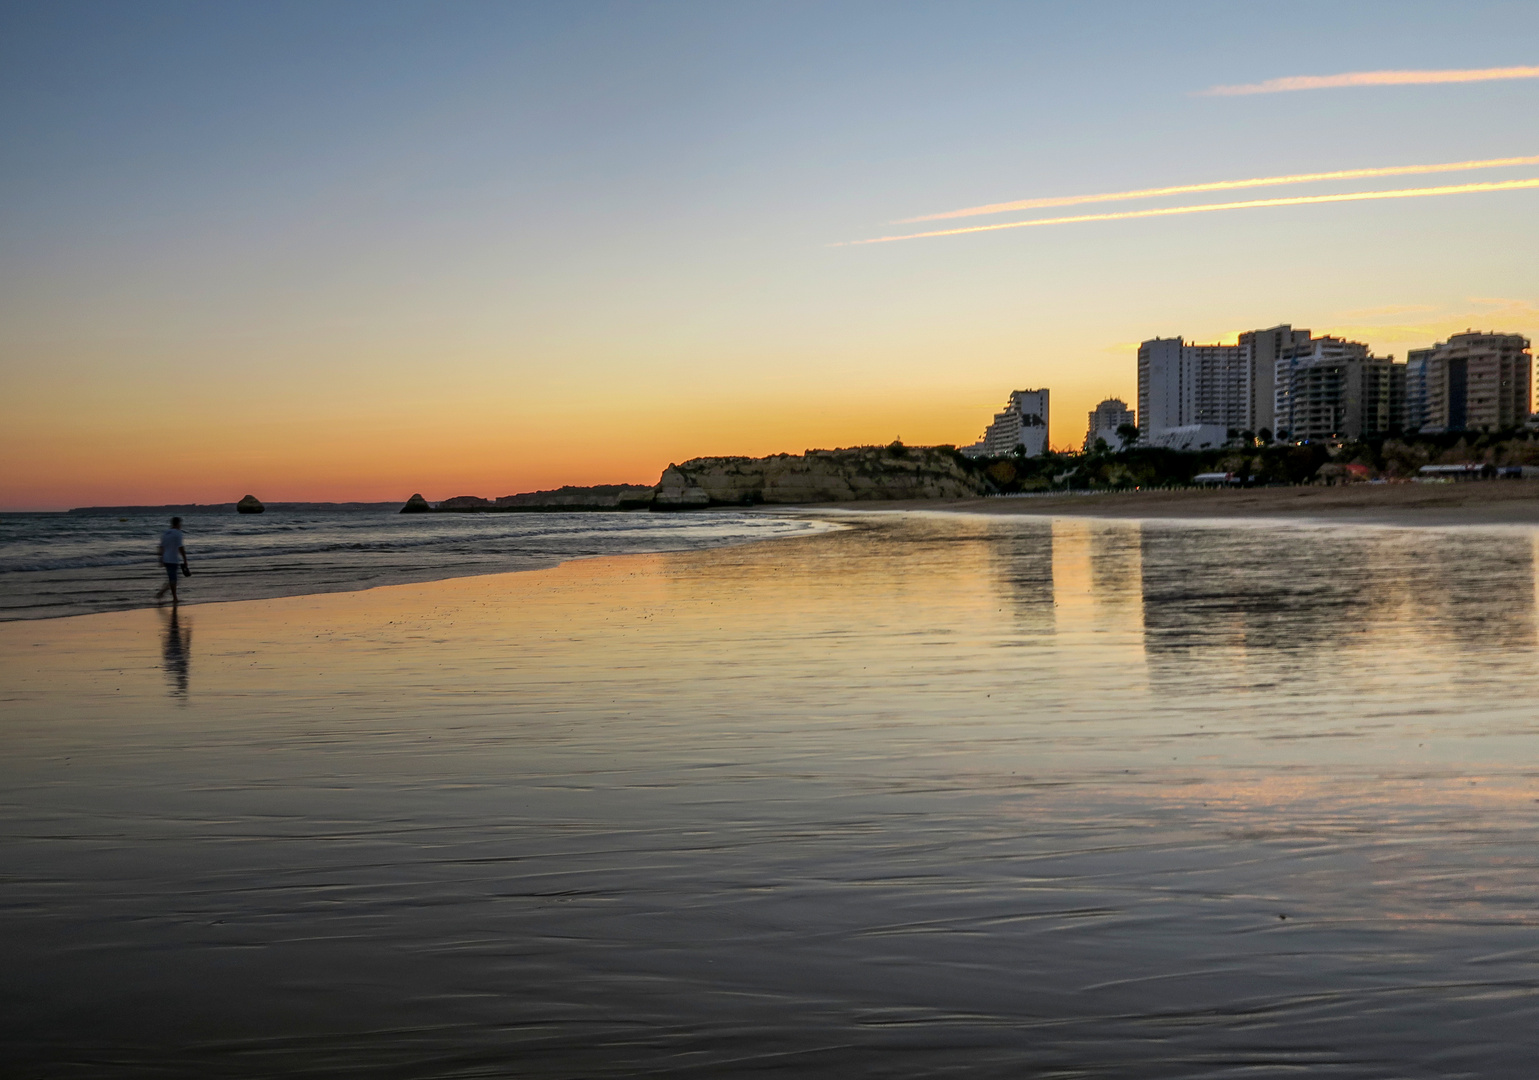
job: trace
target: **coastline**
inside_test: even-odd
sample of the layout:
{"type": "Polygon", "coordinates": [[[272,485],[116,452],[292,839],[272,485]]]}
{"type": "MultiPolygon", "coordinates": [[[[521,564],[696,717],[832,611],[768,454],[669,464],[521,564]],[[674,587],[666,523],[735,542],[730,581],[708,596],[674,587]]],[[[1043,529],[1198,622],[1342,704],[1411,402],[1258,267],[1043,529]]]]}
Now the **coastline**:
{"type": "MultiPolygon", "coordinates": [[[[864,515],[913,512],[1008,517],[1170,521],[1198,523],[1279,523],[1406,528],[1539,527],[1539,481],[1502,480],[1445,484],[1408,484],[1273,488],[1156,490],[955,499],[874,500],[757,506],[738,510],[752,515],[821,521],[825,527],[847,528],[864,515]]],[[[429,567],[375,567],[368,573],[308,582],[251,582],[232,590],[234,573],[211,595],[189,596],[182,606],[368,590],[382,586],[424,583],[548,569],[570,561],[623,552],[458,560],[429,567]]],[[[158,605],[145,601],[86,607],[0,611],[0,622],[49,620],[99,612],[150,609],[158,605]]],[[[135,565],[123,575],[148,589],[157,576],[135,565]]],[[[59,571],[47,574],[55,587],[68,587],[77,572],[59,571]]],[[[784,537],[738,538],[707,547],[757,543],[784,537]]],[[[205,563],[203,580],[212,583],[227,576],[205,563]]],[[[82,588],[88,584],[86,572],[79,572],[82,588]]],[[[628,554],[657,553],[645,548],[628,554]]]]}
{"type": "Polygon", "coordinates": [[[1470,526],[1539,526],[1539,481],[1506,480],[1443,484],[1400,484],[1315,487],[1159,490],[942,500],[895,500],[887,503],[823,504],[801,508],[806,511],[926,511],[1011,516],[1219,521],[1262,520],[1423,528],[1470,526]]]}
{"type": "MultiPolygon", "coordinates": [[[[230,514],[194,522],[193,578],[182,591],[181,607],[238,601],[356,592],[382,587],[543,570],[590,558],[726,547],[847,527],[794,514],[749,515],[735,507],[704,515],[595,514],[530,514],[496,518],[451,514],[434,518],[319,515],[291,519],[271,512],[256,522],[230,514]]],[[[89,561],[79,565],[16,566],[32,554],[25,546],[56,553],[77,540],[70,534],[13,537],[10,564],[0,563],[0,624],[161,607],[151,597],[164,578],[157,565],[136,556],[133,546],[152,526],[150,522],[106,525],[122,535],[88,536],[80,542],[89,561]]],[[[83,518],[62,518],[75,530],[83,518]]]]}

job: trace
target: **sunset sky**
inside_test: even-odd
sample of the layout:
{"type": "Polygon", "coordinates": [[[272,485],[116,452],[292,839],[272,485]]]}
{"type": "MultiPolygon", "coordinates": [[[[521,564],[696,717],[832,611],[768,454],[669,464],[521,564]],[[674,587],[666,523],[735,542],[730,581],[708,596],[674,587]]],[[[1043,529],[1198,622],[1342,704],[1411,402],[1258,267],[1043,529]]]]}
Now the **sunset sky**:
{"type": "Polygon", "coordinates": [[[670,460],[888,442],[969,444],[1013,388],[1051,388],[1054,445],[1078,444],[1088,409],[1104,396],[1135,397],[1135,343],[1156,335],[1212,341],[1281,322],[1360,339],[1395,355],[1469,327],[1539,335],[1539,3],[546,3],[7,3],[0,20],[0,510],[198,501],[494,496],[569,483],[653,482],[670,460]]]}

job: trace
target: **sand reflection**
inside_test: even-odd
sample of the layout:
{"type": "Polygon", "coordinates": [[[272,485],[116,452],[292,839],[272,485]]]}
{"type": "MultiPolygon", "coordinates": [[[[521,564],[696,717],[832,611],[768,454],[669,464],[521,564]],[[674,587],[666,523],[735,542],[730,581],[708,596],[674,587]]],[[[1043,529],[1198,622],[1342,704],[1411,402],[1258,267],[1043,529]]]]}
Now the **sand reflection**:
{"type": "Polygon", "coordinates": [[[1465,1076],[1526,1075],[1513,1033],[1539,1022],[1535,1004],[1536,688],[1533,539],[1520,534],[1188,527],[1157,523],[864,514],[835,534],[668,555],[587,560],[536,572],[198,608],[199,695],[189,695],[191,630],[183,613],[142,611],[0,627],[6,725],[0,725],[0,876],[12,890],[5,929],[17,955],[0,978],[0,1038],[25,1062],[110,1060],[131,1071],[223,1076],[235,1054],[259,1048],[252,1075],[461,1071],[563,1075],[723,1074],[788,1068],[797,1075],[938,1075],[965,1061],[984,1075],[1193,1076],[1236,1061],[1253,1074],[1412,1075],[1427,1060],[1465,1076]]]}
{"type": "Polygon", "coordinates": [[[189,690],[192,628],[190,620],[181,612],[178,605],[173,604],[169,609],[159,609],[162,623],[162,664],[171,697],[185,703],[189,690]]]}

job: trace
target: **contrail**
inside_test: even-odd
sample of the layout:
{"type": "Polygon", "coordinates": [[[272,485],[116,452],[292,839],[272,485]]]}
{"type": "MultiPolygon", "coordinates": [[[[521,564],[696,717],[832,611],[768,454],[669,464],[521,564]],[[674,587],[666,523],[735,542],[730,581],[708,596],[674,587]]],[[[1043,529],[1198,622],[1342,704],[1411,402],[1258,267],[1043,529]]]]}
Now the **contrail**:
{"type": "Polygon", "coordinates": [[[1370,168],[1213,182],[1110,193],[1039,198],[984,205],[899,220],[897,224],[904,224],[978,216],[1021,210],[1140,199],[1164,196],[1336,180],[1355,179],[1482,169],[1539,164],[1539,156],[1529,156],[1436,164],[1370,168]]]}
{"type": "Polygon", "coordinates": [[[830,246],[853,246],[1029,227],[1168,216],[1239,209],[1436,196],[1539,188],[1539,178],[1421,188],[1265,199],[1213,204],[1146,209],[1033,220],[958,228],[843,242],[830,246]]]}
{"type": "Polygon", "coordinates": [[[1197,96],[1235,96],[1342,87],[1455,83],[1516,79],[1539,78],[1539,66],[1515,66],[1483,69],[1403,71],[1394,70],[1346,73],[1328,76],[1294,76],[1268,80],[1260,83],[1212,87],[1199,92],[1197,96]]]}

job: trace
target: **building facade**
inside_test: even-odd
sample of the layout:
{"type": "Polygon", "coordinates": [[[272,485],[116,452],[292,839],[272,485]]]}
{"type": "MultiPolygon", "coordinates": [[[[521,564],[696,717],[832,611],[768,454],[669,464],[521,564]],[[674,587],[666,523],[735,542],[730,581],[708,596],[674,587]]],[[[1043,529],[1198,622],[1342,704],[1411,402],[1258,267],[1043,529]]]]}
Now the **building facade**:
{"type": "Polygon", "coordinates": [[[1405,371],[1406,385],[1403,424],[1404,431],[1417,432],[1427,423],[1427,382],[1428,362],[1434,350],[1428,348],[1408,350],[1405,371]]]}
{"type": "Polygon", "coordinates": [[[1311,338],[1310,330],[1296,330],[1286,323],[1269,328],[1245,332],[1239,335],[1238,342],[1244,352],[1250,376],[1248,405],[1249,419],[1243,428],[1257,434],[1266,433],[1275,434],[1277,427],[1275,411],[1277,361],[1283,350],[1307,343],[1311,338]]]}
{"type": "Polygon", "coordinates": [[[1248,426],[1251,377],[1241,346],[1188,344],[1180,337],[1167,339],[1151,339],[1140,344],[1138,355],[1138,419],[1141,435],[1145,438],[1164,430],[1200,424],[1240,429],[1248,426]]]}
{"type": "Polygon", "coordinates": [[[1139,397],[1138,412],[1140,431],[1146,439],[1159,431],[1196,425],[1256,433],[1275,430],[1277,360],[1283,351],[1311,341],[1310,332],[1285,324],[1240,334],[1236,345],[1186,343],[1182,338],[1154,339],[1141,343],[1138,356],[1139,397]]]}
{"type": "Polygon", "coordinates": [[[1087,433],[1084,444],[1085,451],[1093,450],[1098,440],[1103,440],[1113,450],[1122,448],[1122,438],[1118,433],[1118,427],[1135,424],[1135,415],[1120,398],[1104,399],[1095,409],[1089,412],[1087,433]]]}
{"type": "Polygon", "coordinates": [[[1183,359],[1184,340],[1178,337],[1166,339],[1157,338],[1144,341],[1139,347],[1137,355],[1138,394],[1137,399],[1137,419],[1142,437],[1146,439],[1154,432],[1190,423],[1192,390],[1189,371],[1183,359]]]}
{"type": "Polygon", "coordinates": [[[1502,430],[1524,425],[1530,412],[1532,392],[1532,362],[1528,339],[1516,334],[1466,331],[1417,354],[1423,354],[1425,376],[1425,407],[1421,430],[1431,432],[1463,430],[1502,430]]]}
{"type": "Polygon", "coordinates": [[[1278,437],[1298,442],[1381,437],[1404,426],[1406,383],[1406,366],[1393,363],[1393,358],[1371,356],[1367,344],[1327,336],[1296,342],[1280,349],[1275,368],[1275,415],[1278,437]]]}
{"type": "Polygon", "coordinates": [[[1003,456],[1015,453],[1019,446],[1026,457],[1042,455],[1048,449],[1049,392],[1046,388],[1037,390],[1020,390],[1012,392],[1002,411],[998,412],[978,443],[963,450],[970,456],[1003,456]]]}

